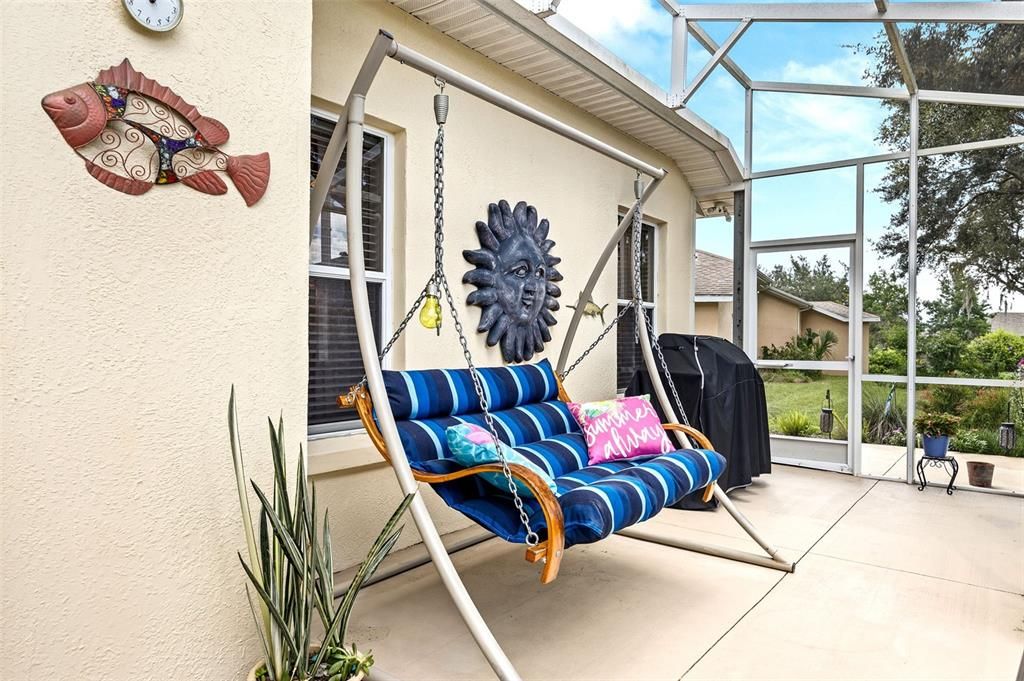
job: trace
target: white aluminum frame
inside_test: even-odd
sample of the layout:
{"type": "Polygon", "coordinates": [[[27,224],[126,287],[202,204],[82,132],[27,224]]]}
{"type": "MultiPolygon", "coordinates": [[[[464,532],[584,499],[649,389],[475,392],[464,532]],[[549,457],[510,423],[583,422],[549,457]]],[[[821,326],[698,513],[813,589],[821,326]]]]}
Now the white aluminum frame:
{"type": "MultiPolygon", "coordinates": [[[[311,234],[342,152],[347,154],[346,183],[350,277],[357,332],[369,391],[373,400],[379,428],[390,456],[390,462],[403,493],[415,495],[409,508],[425,546],[444,585],[477,644],[500,680],[517,681],[521,678],[480,614],[455,568],[423,500],[404,451],[384,384],[370,313],[363,246],[361,194],[362,156],[366,95],[385,58],[391,58],[597,152],[618,161],[652,178],[640,198],[629,208],[600,255],[575,310],[560,355],[557,371],[562,372],[584,309],[584,305],[637,209],[657,188],[667,171],[649,164],[510,97],[399,44],[389,33],[381,30],[373,42],[347,98],[342,121],[335,128],[320,165],[333,170],[317,174],[311,195],[309,228],[311,234]]],[[[721,547],[681,543],[671,539],[658,539],[663,543],[790,572],[795,566],[780,555],[777,549],[760,534],[716,484],[714,497],[769,557],[721,547]]],[[[641,350],[658,399],[670,422],[679,422],[662,384],[646,325],[640,325],[641,350]]],[[[691,445],[684,435],[673,432],[682,446],[691,445]]]]}
{"type": "MultiPolygon", "coordinates": [[[[700,74],[705,78],[720,64],[745,89],[744,154],[743,181],[701,191],[705,196],[727,191],[742,191],[744,204],[742,232],[744,254],[743,349],[749,357],[762,366],[773,364],[757,360],[756,333],[757,306],[756,253],[775,246],[795,248],[819,247],[838,238],[852,237],[855,267],[851,273],[850,342],[857,338],[855,358],[863,343],[864,168],[868,164],[909,160],[908,275],[908,376],[898,377],[908,386],[908,446],[906,483],[914,484],[914,439],[913,424],[916,384],[953,384],[977,386],[1014,386],[1015,382],[916,376],[918,166],[920,157],[1024,144],[1024,135],[924,149],[919,148],[920,102],[1024,108],[1024,96],[956,91],[920,90],[898,28],[898,23],[991,23],[1024,24],[1024,3],[1000,2],[892,2],[885,0],[866,2],[833,2],[681,4],[674,0],[657,0],[673,20],[670,106],[683,106],[704,80],[685,86],[688,35],[692,35],[713,57],[700,74]],[[756,91],[816,95],[878,98],[909,101],[910,119],[909,150],[753,172],[753,96],[756,91]],[[752,22],[871,22],[883,25],[906,87],[900,88],[754,81],[726,54],[752,22]],[[856,233],[850,236],[751,241],[753,180],[855,166],[856,170],[856,233]],[[698,21],[733,21],[741,23],[724,45],[718,45],[701,27],[698,21]]],[[[861,361],[854,361],[850,371],[849,418],[859,424],[862,411],[862,382],[876,380],[874,375],[864,375],[861,361]]],[[[854,470],[860,473],[861,432],[856,426],[849,431],[854,470]]],[[[805,366],[807,362],[788,362],[785,366],[805,366]]]]}
{"type": "MultiPolygon", "coordinates": [[[[862,356],[863,326],[861,296],[857,293],[863,288],[863,200],[857,202],[857,229],[855,233],[830,236],[815,236],[768,240],[750,242],[746,254],[744,281],[745,288],[744,299],[751,297],[755,301],[744,321],[745,340],[749,333],[754,353],[751,357],[758,368],[779,369],[843,371],[847,377],[847,423],[861,423],[861,397],[857,378],[862,371],[862,356]],[[846,249],[849,254],[849,277],[850,301],[848,318],[844,320],[847,325],[847,351],[844,359],[830,360],[771,360],[757,359],[757,349],[760,345],[757,338],[758,316],[757,301],[757,256],[763,253],[821,250],[846,249]],[[747,282],[754,282],[752,287],[747,287],[747,282]]],[[[848,473],[856,470],[859,455],[860,429],[847,427],[846,460],[841,463],[772,456],[772,462],[848,473]]],[[[863,165],[858,165],[857,182],[859,188],[863,186],[863,165]]]]}

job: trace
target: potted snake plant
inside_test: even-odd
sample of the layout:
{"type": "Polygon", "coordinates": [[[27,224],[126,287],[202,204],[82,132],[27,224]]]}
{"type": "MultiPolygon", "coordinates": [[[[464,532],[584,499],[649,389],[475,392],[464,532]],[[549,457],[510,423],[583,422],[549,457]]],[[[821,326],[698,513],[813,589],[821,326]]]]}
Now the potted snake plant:
{"type": "Polygon", "coordinates": [[[232,386],[228,417],[233,463],[248,555],[237,554],[248,581],[246,588],[249,604],[262,643],[263,659],[254,665],[248,675],[248,681],[358,681],[364,678],[374,661],[372,656],[344,643],[347,625],[356,596],[394,546],[403,528],[397,524],[413,499],[412,493],[403,500],[381,531],[352,580],[340,604],[335,605],[329,515],[324,511],[321,528],[317,531],[318,512],[315,489],[308,489],[301,446],[293,490],[290,494],[287,480],[283,422],[268,421],[274,474],[273,489],[269,498],[255,482],[246,480],[238,432],[234,390],[232,386]],[[258,500],[258,524],[254,527],[249,501],[249,483],[258,500]],[[314,643],[311,631],[314,616],[319,617],[325,634],[314,643]]]}

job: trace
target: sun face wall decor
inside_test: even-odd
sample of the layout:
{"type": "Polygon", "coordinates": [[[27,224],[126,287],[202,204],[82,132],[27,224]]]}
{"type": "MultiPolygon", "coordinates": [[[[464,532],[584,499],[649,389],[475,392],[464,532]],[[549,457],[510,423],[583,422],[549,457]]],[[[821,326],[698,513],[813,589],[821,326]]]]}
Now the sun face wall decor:
{"type": "Polygon", "coordinates": [[[464,258],[476,267],[464,274],[463,283],[473,284],[478,288],[467,296],[466,303],[482,307],[478,331],[487,333],[486,344],[491,347],[500,344],[503,358],[508,363],[528,361],[551,340],[550,327],[558,322],[552,313],[559,309],[560,288],[554,283],[564,279],[555,267],[562,261],[549,253],[556,243],[547,238],[550,226],[547,219],[539,220],[536,208],[520,200],[513,210],[506,200],[488,206],[488,222],[477,221],[476,227],[481,249],[463,251],[464,258]]]}
{"type": "Polygon", "coordinates": [[[139,72],[125,59],[117,66],[102,70],[95,79],[46,96],[42,101],[43,108],[65,140],[85,162],[86,169],[96,179],[115,190],[135,195],[149,191],[153,186],[180,182],[202,193],[223,195],[228,187],[218,173],[226,172],[249,207],[264,195],[269,181],[270,162],[268,153],[232,156],[218,149],[230,137],[227,128],[217,120],[205,116],[171,90],[139,72]]]}

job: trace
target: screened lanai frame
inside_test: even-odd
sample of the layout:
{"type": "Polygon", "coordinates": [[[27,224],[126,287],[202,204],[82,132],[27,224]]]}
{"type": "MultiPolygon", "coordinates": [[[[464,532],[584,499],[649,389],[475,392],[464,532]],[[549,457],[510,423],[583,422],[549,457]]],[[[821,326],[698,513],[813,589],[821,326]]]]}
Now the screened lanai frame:
{"type": "MultiPolygon", "coordinates": [[[[927,156],[1019,145],[1024,145],[1024,136],[1007,137],[925,149],[919,149],[920,103],[925,102],[1024,109],[1024,96],[920,89],[897,25],[903,23],[1024,24],[1024,2],[872,2],[679,4],[674,0],[656,0],[672,17],[669,106],[683,108],[719,65],[745,89],[743,182],[702,191],[705,195],[734,191],[736,219],[735,275],[743,294],[734,298],[734,339],[752,360],[767,367],[771,364],[757,361],[757,253],[768,250],[828,248],[851,245],[853,250],[850,284],[848,399],[850,423],[861,424],[863,382],[901,383],[907,389],[905,481],[914,485],[916,389],[918,385],[946,384],[979,387],[1021,387],[1020,381],[1008,380],[917,376],[917,281],[918,159],[927,156]],[[753,172],[753,105],[755,92],[770,92],[908,101],[910,117],[908,150],[753,172]],[[864,263],[864,173],[867,165],[899,160],[909,161],[907,374],[899,376],[866,374],[862,362],[864,263]],[[882,24],[904,83],[903,88],[756,81],[750,78],[728,54],[754,22],[865,22],[882,24]],[[856,169],[855,232],[848,234],[755,241],[752,237],[752,184],[755,180],[851,167],[856,169]],[[687,57],[689,35],[712,55],[688,84],[687,57]],[[737,27],[719,45],[698,22],[737,22],[737,27]]],[[[848,462],[839,468],[861,475],[861,428],[848,428],[848,462]]]]}

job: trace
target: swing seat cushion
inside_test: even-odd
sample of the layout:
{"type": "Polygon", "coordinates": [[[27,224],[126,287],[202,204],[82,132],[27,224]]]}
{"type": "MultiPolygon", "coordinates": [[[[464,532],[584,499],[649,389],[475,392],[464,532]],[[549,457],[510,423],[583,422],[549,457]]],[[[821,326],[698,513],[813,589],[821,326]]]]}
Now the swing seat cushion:
{"type": "MultiPolygon", "coordinates": [[[[725,460],[710,450],[688,450],[590,465],[584,436],[565,403],[557,399],[558,385],[548,360],[539,363],[480,369],[499,439],[553,479],[563,513],[566,546],[597,541],[618,530],[648,518],[717,479],[725,468],[725,460]]],[[[486,427],[468,370],[443,370],[384,371],[384,379],[402,443],[411,468],[424,473],[447,474],[466,467],[455,458],[448,441],[446,429],[463,423],[486,427]]],[[[525,532],[509,493],[476,475],[431,485],[447,504],[507,541],[525,543],[525,532]]],[[[533,528],[543,539],[547,530],[543,513],[536,499],[522,498],[533,528]]]]}
{"type": "MultiPolygon", "coordinates": [[[[714,482],[725,469],[725,459],[714,451],[689,449],[676,451],[645,459],[620,460],[589,466],[555,479],[559,491],[558,499],[563,511],[567,546],[598,541],[621,529],[649,519],[666,507],[676,503],[688,494],[714,482]]],[[[538,509],[530,520],[533,526],[543,525],[543,515],[538,509]]]]}

